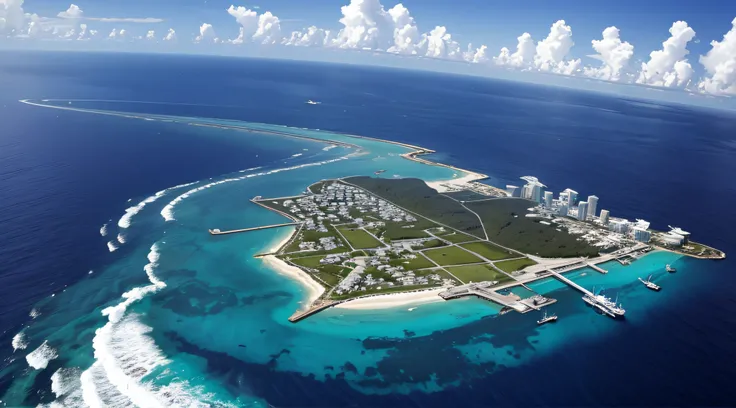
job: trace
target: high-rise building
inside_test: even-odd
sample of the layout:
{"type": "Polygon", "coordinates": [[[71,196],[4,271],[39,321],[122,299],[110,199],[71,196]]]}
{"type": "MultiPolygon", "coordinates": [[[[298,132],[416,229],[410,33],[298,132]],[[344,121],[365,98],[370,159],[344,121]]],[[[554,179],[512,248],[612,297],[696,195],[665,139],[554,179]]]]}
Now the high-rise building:
{"type": "Polygon", "coordinates": [[[521,197],[521,188],[517,186],[509,185],[506,186],[506,191],[509,195],[511,197],[521,197]]]}
{"type": "Polygon", "coordinates": [[[607,210],[601,210],[600,217],[600,221],[602,225],[607,225],[609,222],[609,211],[607,210]]]}
{"type": "Polygon", "coordinates": [[[532,200],[536,202],[541,203],[543,199],[543,191],[546,186],[540,182],[536,177],[530,176],[525,176],[520,178],[528,183],[523,187],[523,188],[521,197],[532,200]]]}
{"type": "Polygon", "coordinates": [[[564,193],[567,197],[568,205],[571,209],[572,208],[577,200],[578,193],[575,191],[569,188],[568,188],[562,192],[561,195],[564,193]]]}
{"type": "Polygon", "coordinates": [[[544,201],[545,205],[548,209],[552,208],[553,197],[553,193],[550,191],[545,191],[544,196],[544,201]]]}
{"type": "Polygon", "coordinates": [[[650,241],[651,237],[651,232],[646,229],[637,226],[633,228],[634,238],[637,241],[646,243],[650,241]]]}
{"type": "Polygon", "coordinates": [[[629,230],[631,225],[629,221],[625,219],[615,219],[610,221],[609,228],[611,231],[622,234],[627,234],[629,230]]]}
{"type": "Polygon", "coordinates": [[[689,239],[691,234],[689,232],[685,231],[678,227],[675,227],[669,226],[670,230],[669,234],[672,235],[678,235],[682,237],[683,237],[682,243],[685,244],[689,242],[689,239]]]}
{"type": "Polygon", "coordinates": [[[577,219],[583,221],[587,220],[588,203],[584,201],[583,201],[579,203],[578,208],[578,212],[577,219]]]}
{"type": "Polygon", "coordinates": [[[566,203],[567,202],[561,202],[559,207],[558,208],[558,214],[562,216],[567,216],[568,214],[569,208],[566,203]]]}
{"type": "Polygon", "coordinates": [[[588,196],[587,202],[588,204],[588,209],[587,216],[590,218],[595,218],[596,216],[597,207],[598,201],[598,197],[594,195],[590,195],[592,196],[588,196]]]}

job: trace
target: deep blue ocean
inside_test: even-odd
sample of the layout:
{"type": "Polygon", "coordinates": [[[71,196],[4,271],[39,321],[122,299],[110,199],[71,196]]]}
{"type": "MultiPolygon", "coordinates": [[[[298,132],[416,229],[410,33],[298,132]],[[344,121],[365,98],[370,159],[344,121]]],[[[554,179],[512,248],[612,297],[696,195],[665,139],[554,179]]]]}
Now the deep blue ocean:
{"type": "Polygon", "coordinates": [[[75,407],[95,401],[101,406],[195,406],[194,400],[217,406],[661,406],[730,406],[736,401],[736,282],[734,262],[736,182],[736,114],[537,85],[425,72],[302,62],[164,55],[0,52],[0,399],[0,406],[33,406],[56,402],[75,407]],[[253,226],[280,220],[275,214],[250,207],[250,197],[295,194],[319,178],[368,173],[380,168],[400,176],[449,179],[446,169],[430,168],[399,159],[400,147],[367,141],[358,143],[367,154],[346,159],[349,148],[324,148],[332,141],[350,141],[340,134],[361,135],[419,145],[437,151],[432,159],[489,175],[488,184],[518,184],[520,176],[535,175],[556,193],[570,186],[584,196],[595,194],[613,216],[647,219],[656,230],[677,225],[693,233],[693,239],[723,250],[731,257],[723,261],[700,261],[658,252],[627,267],[610,266],[608,277],[577,275],[582,283],[605,285],[624,297],[628,320],[616,323],[584,308],[578,293],[548,281],[533,288],[560,300],[554,309],[562,319],[554,326],[536,328],[536,316],[498,313],[490,304],[475,300],[372,313],[330,311],[295,325],[284,322],[304,296],[299,285],[272,272],[251,256],[280,242],[284,232],[266,231],[214,243],[204,231],[210,227],[253,226]],[[104,309],[121,303],[121,294],[153,283],[143,266],[152,265],[165,284],[128,306],[116,321],[104,309]],[[242,132],[190,125],[195,122],[262,127],[325,139],[324,144],[255,132],[242,132]],[[654,295],[633,282],[651,271],[661,283],[663,291],[654,295]],[[184,196],[167,219],[165,205],[190,190],[220,180],[233,180],[184,196]],[[126,209],[154,196],[126,227],[118,225],[126,209]],[[46,349],[45,368],[32,369],[27,354],[46,349]],[[44,108],[18,102],[27,99],[80,111],[44,108]],[[25,349],[11,346],[19,332],[25,333],[25,349]],[[668,261],[678,266],[677,274],[661,274],[668,261]]]}

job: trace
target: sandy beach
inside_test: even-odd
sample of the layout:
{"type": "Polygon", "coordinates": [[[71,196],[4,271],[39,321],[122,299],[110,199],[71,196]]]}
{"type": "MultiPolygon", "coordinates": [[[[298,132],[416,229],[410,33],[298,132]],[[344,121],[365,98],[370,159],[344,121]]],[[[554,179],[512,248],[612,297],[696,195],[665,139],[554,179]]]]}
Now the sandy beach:
{"type": "Polygon", "coordinates": [[[324,287],[311,278],[307,273],[296,267],[290,265],[278,258],[272,255],[267,255],[262,258],[265,265],[282,275],[299,282],[304,287],[308,294],[307,299],[302,303],[302,307],[305,308],[312,304],[325,291],[324,287]]]}
{"type": "Polygon", "coordinates": [[[382,309],[411,305],[423,304],[444,301],[438,294],[446,288],[437,288],[418,292],[378,295],[354,300],[339,304],[334,307],[339,308],[357,310],[382,309]]]}
{"type": "Polygon", "coordinates": [[[456,190],[460,190],[465,188],[465,184],[474,181],[486,178],[486,176],[476,173],[471,172],[467,172],[465,176],[451,179],[445,180],[426,182],[427,185],[440,193],[456,190]]]}

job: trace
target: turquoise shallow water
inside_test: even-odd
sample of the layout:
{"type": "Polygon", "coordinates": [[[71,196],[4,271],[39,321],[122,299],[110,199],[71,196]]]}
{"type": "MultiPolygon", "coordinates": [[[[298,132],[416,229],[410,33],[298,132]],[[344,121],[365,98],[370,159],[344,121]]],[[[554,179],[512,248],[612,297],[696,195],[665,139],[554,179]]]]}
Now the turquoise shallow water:
{"type": "MultiPolygon", "coordinates": [[[[38,349],[45,340],[52,351],[35,356],[49,365],[43,370],[30,370],[21,353],[10,368],[19,374],[2,401],[21,401],[27,391],[59,369],[54,392],[48,387],[43,401],[56,400],[71,407],[80,401],[122,406],[130,402],[147,407],[174,403],[189,407],[197,401],[214,404],[266,405],[258,396],[258,376],[269,376],[271,382],[282,381],[281,374],[323,382],[339,379],[361,394],[434,392],[497,373],[561,350],[572,338],[584,344],[615,333],[624,325],[645,325],[650,312],[676,299],[687,299],[693,287],[708,281],[691,277],[694,262],[664,251],[650,254],[626,268],[614,262],[602,266],[610,271],[606,276],[585,268],[568,276],[585,287],[604,287],[608,296],[618,294],[627,310],[626,322],[616,322],[596,314],[584,306],[579,294],[551,278],[529,285],[533,290],[560,300],[549,309],[560,316],[558,323],[536,327],[537,315],[498,314],[498,307],[476,299],[426,304],[409,311],[407,306],[377,311],[330,309],[295,325],[286,320],[305,298],[305,290],[297,283],[270,270],[252,256],[280,242],[288,230],[268,230],[216,238],[206,233],[209,228],[231,229],[283,222],[283,218],[247,201],[258,194],[267,197],[293,195],[319,179],[368,174],[383,168],[386,176],[420,177],[426,180],[450,179],[457,172],[448,168],[424,165],[399,157],[410,149],[397,145],[317,131],[247,123],[250,129],[286,132],[325,140],[324,144],[271,135],[272,143],[294,143],[298,153],[259,168],[199,181],[192,185],[164,190],[132,217],[129,227],[108,226],[108,239],[121,232],[125,238],[106,265],[93,272],[88,278],[36,306],[42,314],[24,331],[29,351],[38,349]],[[648,291],[635,278],[651,275],[664,288],[659,294],[648,291]],[[360,148],[335,147],[325,150],[334,141],[353,143],[360,148]],[[670,275],[663,270],[668,262],[678,267],[678,272],[670,275]]],[[[234,121],[150,116],[152,125],[173,128],[195,122],[242,126],[234,121]]],[[[205,131],[245,138],[253,133],[205,127],[205,131]]]]}

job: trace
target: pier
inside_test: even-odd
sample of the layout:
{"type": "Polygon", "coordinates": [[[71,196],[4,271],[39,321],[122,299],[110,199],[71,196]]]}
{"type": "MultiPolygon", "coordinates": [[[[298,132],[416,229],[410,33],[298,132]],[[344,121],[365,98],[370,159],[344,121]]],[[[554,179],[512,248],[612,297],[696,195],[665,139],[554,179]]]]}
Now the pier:
{"type": "Polygon", "coordinates": [[[473,296],[493,302],[512,310],[522,313],[526,313],[532,310],[538,310],[542,307],[556,302],[556,300],[542,297],[540,296],[522,300],[519,296],[514,294],[504,295],[497,293],[492,286],[493,282],[481,282],[479,283],[474,283],[453,287],[439,293],[439,296],[445,300],[449,300],[469,296],[473,296]]]}
{"type": "Polygon", "coordinates": [[[298,311],[288,318],[289,322],[295,323],[308,317],[321,311],[336,305],[344,302],[344,300],[340,301],[323,300],[315,302],[312,306],[307,309],[298,311]]]}
{"type": "Polygon", "coordinates": [[[587,266],[593,269],[602,274],[607,274],[608,272],[608,271],[603,269],[592,263],[587,263],[587,266]]]}
{"type": "Polygon", "coordinates": [[[298,222],[292,222],[290,223],[285,223],[269,225],[264,226],[232,230],[222,231],[218,229],[210,229],[209,232],[212,235],[222,235],[238,233],[276,228],[288,226],[294,226],[302,224],[298,222]]]}
{"type": "Polygon", "coordinates": [[[548,272],[553,276],[564,283],[585,294],[590,296],[594,296],[594,294],[588,290],[569,279],[560,274],[552,270],[548,269],[548,272]]]}

